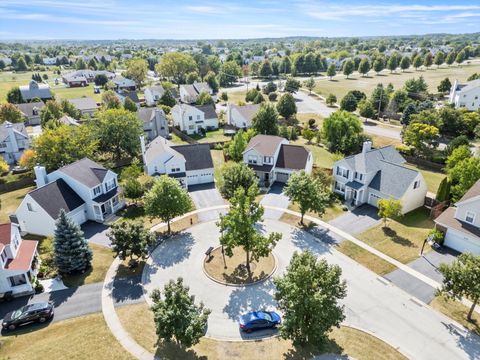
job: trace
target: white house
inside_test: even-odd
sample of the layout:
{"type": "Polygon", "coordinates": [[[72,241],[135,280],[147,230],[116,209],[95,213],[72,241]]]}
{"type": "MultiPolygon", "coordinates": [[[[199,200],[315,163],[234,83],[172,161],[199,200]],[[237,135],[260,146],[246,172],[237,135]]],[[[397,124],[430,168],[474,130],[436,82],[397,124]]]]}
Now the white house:
{"type": "Polygon", "coordinates": [[[165,90],[162,85],[154,85],[156,86],[151,86],[146,88],[144,92],[144,96],[146,105],[149,106],[155,106],[163,95],[165,91],[165,90]]]}
{"type": "Polygon", "coordinates": [[[47,236],[53,234],[55,227],[55,223],[61,209],[64,209],[68,216],[80,226],[88,220],[99,222],[104,222],[110,219],[124,204],[117,178],[117,174],[87,158],[84,158],[50,173],[46,172],[45,167],[37,166],[34,169],[36,177],[37,189],[33,190],[27,194],[17,209],[15,214],[22,231],[34,234],[47,236]]]}
{"type": "Polygon", "coordinates": [[[39,125],[40,123],[40,110],[46,105],[41,101],[38,102],[34,102],[17,104],[16,105],[18,108],[22,113],[25,119],[26,124],[29,125],[39,125]]]}
{"type": "Polygon", "coordinates": [[[10,291],[12,296],[20,296],[34,293],[34,289],[32,283],[37,274],[40,260],[37,250],[38,241],[29,240],[23,240],[20,235],[20,230],[18,225],[13,223],[8,223],[4,224],[0,224],[0,294],[4,294],[10,291]]]}
{"type": "Polygon", "coordinates": [[[213,162],[208,144],[178,145],[174,145],[164,138],[160,136],[146,145],[142,136],[141,141],[142,150],[145,172],[151,176],[167,175],[176,179],[185,187],[193,185],[209,183],[214,182],[214,175],[213,162]]]}
{"type": "Polygon", "coordinates": [[[303,170],[310,174],[313,166],[313,157],[310,151],[302,146],[294,145],[290,145],[288,141],[282,137],[267,135],[256,135],[249,142],[243,154],[243,160],[256,174],[259,179],[259,186],[267,188],[276,181],[282,183],[286,183],[293,172],[303,170]]]}
{"type": "Polygon", "coordinates": [[[69,101],[78,111],[79,109],[81,116],[86,115],[93,116],[96,111],[97,111],[99,107],[96,102],[93,98],[84,96],[84,97],[72,99],[68,99],[68,103],[69,101]]]}
{"type": "Polygon", "coordinates": [[[43,58],[42,61],[44,65],[56,65],[57,59],[56,57],[51,57],[49,58],[43,58]]]}
{"type": "Polygon", "coordinates": [[[392,146],[375,149],[371,149],[371,142],[367,141],[363,145],[362,152],[335,162],[333,166],[333,174],[334,178],[333,187],[334,192],[343,195],[346,201],[350,202],[354,207],[367,203],[373,206],[377,207],[378,200],[383,198],[400,200],[402,207],[402,213],[407,213],[423,205],[427,191],[427,185],[421,173],[417,171],[404,166],[405,160],[392,146]]]}
{"type": "Polygon", "coordinates": [[[233,104],[227,104],[227,123],[238,128],[250,128],[252,125],[253,119],[260,108],[261,104],[250,104],[242,106],[238,106],[233,104]]]}
{"type": "Polygon", "coordinates": [[[13,124],[7,121],[0,125],[0,154],[8,164],[13,164],[19,160],[24,150],[30,148],[30,140],[27,133],[24,123],[15,123],[13,124]]]}
{"type": "Polygon", "coordinates": [[[470,252],[480,256],[480,181],[477,181],[461,199],[456,205],[448,208],[438,217],[434,220],[438,229],[445,233],[444,245],[461,252],[470,252]]]}
{"type": "Polygon", "coordinates": [[[36,98],[45,101],[53,98],[48,84],[38,83],[34,80],[31,80],[28,85],[23,85],[19,87],[20,92],[24,101],[28,102],[36,98]]]}
{"type": "Polygon", "coordinates": [[[195,82],[192,84],[180,85],[180,99],[183,103],[192,104],[196,102],[198,97],[202,92],[206,92],[211,95],[214,99],[215,102],[216,100],[214,97],[214,92],[206,82],[199,83],[195,82]]]}
{"type": "Polygon", "coordinates": [[[215,110],[215,106],[213,105],[194,106],[186,104],[178,104],[173,107],[171,111],[173,119],[173,124],[189,135],[200,133],[204,131],[216,129],[218,128],[218,118],[215,110]]]}
{"type": "Polygon", "coordinates": [[[471,111],[477,111],[480,107],[480,79],[476,79],[462,84],[458,83],[458,80],[456,80],[451,88],[449,96],[449,102],[455,105],[456,108],[461,108],[463,107],[471,111]]]}
{"type": "Polygon", "coordinates": [[[137,111],[137,116],[142,120],[143,124],[143,128],[148,140],[151,141],[160,136],[164,138],[169,138],[169,133],[168,122],[165,114],[163,110],[159,108],[148,108],[140,107],[137,111]]]}

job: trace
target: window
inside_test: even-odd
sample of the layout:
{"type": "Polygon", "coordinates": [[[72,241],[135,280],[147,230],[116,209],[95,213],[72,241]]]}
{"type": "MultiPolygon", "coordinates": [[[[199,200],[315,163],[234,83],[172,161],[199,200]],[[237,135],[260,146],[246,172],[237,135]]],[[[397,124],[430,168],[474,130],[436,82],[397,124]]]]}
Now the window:
{"type": "Polygon", "coordinates": [[[191,116],[189,116],[189,121],[193,120],[193,117],[191,116]]]}
{"type": "Polygon", "coordinates": [[[265,156],[264,159],[264,163],[271,164],[272,164],[273,160],[273,157],[267,156],[265,156]]]}
{"type": "Polygon", "coordinates": [[[189,128],[191,130],[195,129],[194,128],[194,125],[190,125],[189,128]]]}
{"type": "Polygon", "coordinates": [[[23,285],[27,283],[27,281],[24,273],[19,275],[13,276],[8,278],[12,287],[17,286],[23,285]]]}
{"type": "Polygon", "coordinates": [[[197,115],[197,120],[200,120],[200,115],[197,115]]]}
{"type": "Polygon", "coordinates": [[[349,170],[339,167],[337,167],[337,175],[347,178],[348,178],[349,174],[349,170]]]}
{"type": "Polygon", "coordinates": [[[465,219],[466,222],[473,224],[473,223],[475,219],[475,213],[468,211],[467,211],[465,219]]]}
{"type": "Polygon", "coordinates": [[[257,156],[253,155],[249,155],[248,158],[248,163],[251,164],[257,164],[257,156]]]}
{"type": "Polygon", "coordinates": [[[113,180],[108,183],[105,184],[105,188],[107,192],[113,189],[114,187],[115,189],[116,183],[114,178],[113,180]]]}
{"type": "Polygon", "coordinates": [[[3,263],[5,263],[7,257],[5,249],[4,252],[3,250],[0,256],[3,263]]]}
{"type": "Polygon", "coordinates": [[[345,190],[345,185],[339,182],[335,182],[335,190],[343,193],[345,190]]]}
{"type": "Polygon", "coordinates": [[[420,186],[420,180],[418,180],[414,182],[413,188],[416,189],[420,186]]]}
{"type": "Polygon", "coordinates": [[[94,196],[99,195],[101,192],[101,185],[98,186],[93,189],[93,192],[94,196]]]}
{"type": "Polygon", "coordinates": [[[355,179],[359,179],[357,180],[361,181],[363,180],[363,174],[359,173],[355,171],[354,175],[355,179]]]}
{"type": "Polygon", "coordinates": [[[33,212],[34,211],[31,203],[27,203],[27,207],[28,211],[33,212]]]}

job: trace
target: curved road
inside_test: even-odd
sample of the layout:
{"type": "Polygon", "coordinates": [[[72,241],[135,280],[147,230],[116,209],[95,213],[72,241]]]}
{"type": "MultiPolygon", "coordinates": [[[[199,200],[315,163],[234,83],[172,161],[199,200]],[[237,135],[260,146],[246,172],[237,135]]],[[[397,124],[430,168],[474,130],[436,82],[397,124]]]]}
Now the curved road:
{"type": "MultiPolygon", "coordinates": [[[[410,358],[421,359],[474,359],[480,357],[480,341],[479,337],[462,329],[446,317],[417,301],[398,288],[389,284],[375,274],[311,235],[281,222],[273,220],[265,220],[263,230],[268,232],[277,231],[282,233],[283,237],[274,250],[278,260],[277,276],[283,272],[295,250],[310,250],[330,263],[338,264],[342,269],[344,278],[347,282],[348,295],[344,301],[346,312],[346,323],[378,335],[410,358]]],[[[145,289],[150,292],[157,287],[162,287],[166,281],[182,276],[197,300],[202,301],[212,310],[209,320],[207,335],[220,339],[239,340],[243,338],[239,332],[235,319],[239,314],[252,309],[276,307],[272,296],[274,288],[271,280],[249,287],[234,287],[224,286],[213,282],[204,275],[202,267],[205,249],[218,244],[218,231],[213,222],[205,222],[194,226],[181,235],[162,244],[154,252],[149,266],[145,268],[143,278],[145,289]]],[[[325,232],[322,236],[322,240],[328,241],[329,234],[325,232]]]]}

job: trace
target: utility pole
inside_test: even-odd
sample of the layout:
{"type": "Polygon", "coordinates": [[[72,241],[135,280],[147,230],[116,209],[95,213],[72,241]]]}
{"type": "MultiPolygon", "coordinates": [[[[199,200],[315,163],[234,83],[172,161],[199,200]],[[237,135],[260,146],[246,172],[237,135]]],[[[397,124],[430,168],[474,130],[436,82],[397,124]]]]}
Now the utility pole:
{"type": "Polygon", "coordinates": [[[378,109],[378,121],[380,117],[380,115],[381,107],[383,95],[384,89],[383,91],[383,87],[382,85],[381,90],[379,102],[378,109]]]}

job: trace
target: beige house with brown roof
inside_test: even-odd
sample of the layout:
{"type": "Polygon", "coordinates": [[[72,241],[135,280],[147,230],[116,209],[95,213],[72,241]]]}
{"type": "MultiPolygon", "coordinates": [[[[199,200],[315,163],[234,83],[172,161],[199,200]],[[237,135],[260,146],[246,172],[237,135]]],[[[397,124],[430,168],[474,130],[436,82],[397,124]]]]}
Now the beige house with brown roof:
{"type": "Polygon", "coordinates": [[[244,163],[248,165],[255,173],[259,179],[259,186],[268,188],[275,182],[286,183],[293,172],[303,170],[310,174],[313,166],[313,156],[309,150],[302,146],[294,145],[290,145],[287,139],[281,137],[268,135],[256,135],[250,141],[243,154],[244,163]]]}
{"type": "Polygon", "coordinates": [[[480,256],[480,180],[477,181],[455,206],[450,207],[434,220],[437,228],[445,233],[445,238],[444,245],[460,252],[470,252],[480,256]]]}

